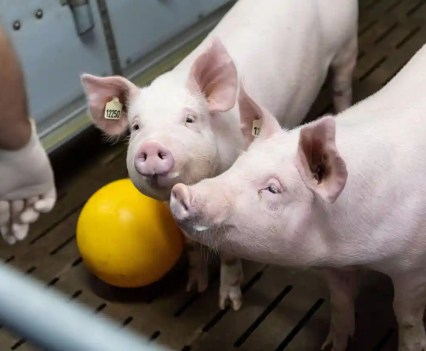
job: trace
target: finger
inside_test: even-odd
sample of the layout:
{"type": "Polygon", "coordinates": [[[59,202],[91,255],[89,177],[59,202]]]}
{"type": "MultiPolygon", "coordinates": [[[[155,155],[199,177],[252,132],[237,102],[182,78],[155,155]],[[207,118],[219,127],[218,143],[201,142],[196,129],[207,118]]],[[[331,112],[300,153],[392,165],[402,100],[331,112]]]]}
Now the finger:
{"type": "Polygon", "coordinates": [[[24,200],[15,200],[11,201],[11,216],[10,220],[13,221],[19,221],[20,216],[25,206],[25,204],[24,200]]]}
{"type": "Polygon", "coordinates": [[[13,225],[12,223],[12,233],[14,237],[18,240],[22,240],[25,239],[28,233],[29,229],[29,225],[27,224],[18,224],[14,223],[13,225]]]}
{"type": "Polygon", "coordinates": [[[56,190],[57,189],[53,188],[47,193],[42,195],[40,199],[35,202],[34,207],[37,211],[44,213],[48,212],[52,210],[56,202],[56,190]]]}
{"type": "Polygon", "coordinates": [[[2,236],[6,243],[7,243],[10,245],[12,245],[16,243],[16,239],[14,235],[12,233],[9,225],[2,225],[4,226],[0,226],[0,232],[2,236]]]}

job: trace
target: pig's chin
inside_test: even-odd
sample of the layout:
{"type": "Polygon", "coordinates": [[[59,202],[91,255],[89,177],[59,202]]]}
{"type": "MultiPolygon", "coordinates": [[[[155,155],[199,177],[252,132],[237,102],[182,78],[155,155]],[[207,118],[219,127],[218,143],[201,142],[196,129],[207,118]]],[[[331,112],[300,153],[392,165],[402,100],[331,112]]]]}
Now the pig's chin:
{"type": "Polygon", "coordinates": [[[168,201],[170,197],[171,190],[174,185],[180,182],[179,177],[175,176],[176,177],[165,176],[143,177],[145,176],[138,175],[132,180],[137,188],[144,194],[157,200],[164,201],[168,201]]]}
{"type": "Polygon", "coordinates": [[[188,224],[190,223],[179,223],[180,227],[188,238],[199,243],[209,247],[214,250],[219,250],[223,244],[223,243],[227,241],[226,236],[227,238],[228,234],[235,231],[234,227],[226,225],[221,225],[219,226],[196,223],[188,224]]]}

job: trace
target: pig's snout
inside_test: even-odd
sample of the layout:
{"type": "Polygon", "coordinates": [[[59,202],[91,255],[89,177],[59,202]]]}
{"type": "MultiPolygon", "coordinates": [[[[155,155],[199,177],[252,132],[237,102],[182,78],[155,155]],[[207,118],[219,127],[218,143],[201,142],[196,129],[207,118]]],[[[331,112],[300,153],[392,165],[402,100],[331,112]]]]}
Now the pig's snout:
{"type": "Polygon", "coordinates": [[[189,188],[183,184],[176,184],[172,189],[171,193],[170,204],[171,209],[173,214],[177,221],[182,222],[186,221],[194,216],[193,210],[191,204],[191,194],[189,188]]]}
{"type": "Polygon", "coordinates": [[[150,141],[143,144],[135,158],[134,162],[135,168],[137,172],[144,176],[151,177],[157,175],[163,176],[168,174],[172,169],[174,165],[174,159],[171,151],[159,143],[154,141],[150,141]]]}

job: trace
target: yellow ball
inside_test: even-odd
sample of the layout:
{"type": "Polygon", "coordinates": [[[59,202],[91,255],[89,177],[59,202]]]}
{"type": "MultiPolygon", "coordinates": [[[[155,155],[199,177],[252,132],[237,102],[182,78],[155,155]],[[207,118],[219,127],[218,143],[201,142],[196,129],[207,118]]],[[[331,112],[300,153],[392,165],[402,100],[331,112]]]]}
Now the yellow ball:
{"type": "Polygon", "coordinates": [[[78,220],[77,227],[77,244],[83,260],[88,269],[100,279],[112,285],[120,287],[141,287],[152,283],[160,279],[172,268],[179,258],[183,249],[183,236],[173,219],[168,208],[164,203],[157,201],[142,194],[137,190],[129,179],[122,179],[108,184],[94,193],[84,206],[78,220]]]}

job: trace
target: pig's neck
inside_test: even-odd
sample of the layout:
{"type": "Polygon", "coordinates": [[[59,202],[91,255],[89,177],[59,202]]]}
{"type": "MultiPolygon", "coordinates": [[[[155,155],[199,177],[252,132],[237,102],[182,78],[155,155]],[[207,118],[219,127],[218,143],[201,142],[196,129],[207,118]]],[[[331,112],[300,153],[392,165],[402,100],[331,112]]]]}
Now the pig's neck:
{"type": "Polygon", "coordinates": [[[221,113],[214,116],[211,124],[216,138],[218,157],[218,166],[215,176],[227,170],[236,160],[243,147],[243,139],[239,123],[238,108],[234,108],[226,112],[221,113]]]}

